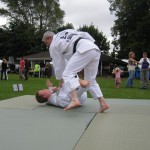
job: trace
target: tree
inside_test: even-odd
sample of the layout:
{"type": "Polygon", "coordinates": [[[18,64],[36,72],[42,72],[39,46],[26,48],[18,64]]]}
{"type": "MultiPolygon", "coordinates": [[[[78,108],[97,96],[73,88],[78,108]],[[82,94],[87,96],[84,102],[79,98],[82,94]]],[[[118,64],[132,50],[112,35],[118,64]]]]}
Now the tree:
{"type": "Polygon", "coordinates": [[[107,42],[107,38],[103,35],[104,34],[97,29],[99,28],[97,28],[93,25],[91,24],[90,26],[84,25],[82,26],[84,27],[80,27],[79,30],[80,31],[84,31],[89,33],[95,40],[95,44],[100,48],[103,53],[108,54],[109,52],[110,46],[108,40],[107,42]]]}
{"type": "MultiPolygon", "coordinates": [[[[35,46],[35,40],[36,42],[35,35],[35,29],[31,24],[30,26],[21,22],[17,22],[15,21],[10,23],[9,27],[4,26],[0,35],[1,43],[0,47],[3,51],[4,50],[5,55],[10,56],[23,56],[27,54],[31,53],[31,48],[35,46]]],[[[3,54],[2,52],[1,55],[3,54]]]]}
{"type": "Polygon", "coordinates": [[[64,25],[57,29],[57,32],[64,31],[62,30],[69,29],[74,29],[74,27],[72,23],[66,23],[68,24],[64,25]]]}
{"type": "Polygon", "coordinates": [[[4,8],[0,8],[0,16],[3,16],[8,18],[9,22],[7,25],[3,26],[2,27],[0,31],[0,42],[1,56],[5,55],[9,56],[12,55],[17,57],[19,56],[23,56],[28,54],[35,53],[42,51],[46,49],[45,45],[41,41],[43,34],[46,30],[50,30],[55,31],[60,27],[61,27],[63,22],[64,12],[60,8],[59,0],[27,0],[29,1],[23,0],[0,0],[2,2],[8,7],[4,8]],[[5,37],[5,39],[2,38],[5,37]]]}
{"type": "Polygon", "coordinates": [[[127,58],[128,56],[129,51],[135,51],[138,60],[141,56],[142,58],[142,53],[145,51],[149,53],[150,55],[150,45],[149,41],[150,37],[150,27],[149,29],[150,23],[150,1],[148,0],[108,0],[110,3],[110,11],[115,13],[115,14],[117,18],[114,25],[112,29],[112,34],[114,37],[115,45],[113,46],[117,47],[118,51],[118,57],[121,58],[127,58]]]}
{"type": "Polygon", "coordinates": [[[0,15],[6,17],[8,17],[10,21],[18,21],[18,20],[25,23],[26,24],[30,24],[34,26],[38,29],[41,30],[45,30],[47,29],[52,30],[56,30],[62,23],[63,25],[64,10],[63,12],[60,8],[59,0],[19,0],[0,0],[2,2],[7,6],[5,9],[3,8],[0,9],[0,15]]]}
{"type": "Polygon", "coordinates": [[[8,37],[4,29],[0,28],[0,52],[1,50],[0,54],[0,58],[5,57],[7,57],[3,54],[5,54],[6,48],[5,50],[6,44],[6,40],[8,37]]]}

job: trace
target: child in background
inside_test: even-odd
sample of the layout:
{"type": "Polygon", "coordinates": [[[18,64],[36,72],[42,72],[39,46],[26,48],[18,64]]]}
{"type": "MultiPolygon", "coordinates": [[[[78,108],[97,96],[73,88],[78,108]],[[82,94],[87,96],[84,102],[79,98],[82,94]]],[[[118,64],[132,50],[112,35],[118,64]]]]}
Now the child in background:
{"type": "Polygon", "coordinates": [[[116,67],[115,70],[114,68],[112,74],[115,74],[115,84],[116,88],[120,88],[121,82],[121,75],[123,72],[120,68],[116,67]]]}

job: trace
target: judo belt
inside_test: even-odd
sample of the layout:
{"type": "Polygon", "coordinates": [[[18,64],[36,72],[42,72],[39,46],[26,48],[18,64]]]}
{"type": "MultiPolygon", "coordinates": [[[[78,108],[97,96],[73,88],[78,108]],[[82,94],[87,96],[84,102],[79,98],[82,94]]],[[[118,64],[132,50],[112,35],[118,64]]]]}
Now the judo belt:
{"type": "Polygon", "coordinates": [[[80,37],[75,41],[73,48],[73,55],[76,51],[76,47],[78,43],[81,39],[82,39],[84,38],[80,37]]]}

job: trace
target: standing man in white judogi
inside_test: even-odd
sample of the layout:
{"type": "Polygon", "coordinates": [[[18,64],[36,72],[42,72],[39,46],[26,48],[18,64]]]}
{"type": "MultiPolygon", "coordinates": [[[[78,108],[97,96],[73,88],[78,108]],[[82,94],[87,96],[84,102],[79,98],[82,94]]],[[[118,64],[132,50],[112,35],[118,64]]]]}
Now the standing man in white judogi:
{"type": "Polygon", "coordinates": [[[102,112],[107,109],[109,108],[108,104],[106,103],[100,88],[97,82],[96,81],[96,76],[97,74],[99,61],[101,53],[100,49],[94,44],[94,39],[86,32],[82,32],[71,29],[70,29],[57,33],[56,35],[52,32],[48,31],[44,33],[42,41],[49,47],[50,55],[52,59],[55,71],[56,79],[60,81],[60,85],[64,82],[67,88],[66,90],[71,93],[71,103],[63,110],[67,110],[80,106],[80,102],[77,96],[77,94],[76,89],[80,86],[79,81],[76,77],[77,73],[84,69],[84,79],[86,80],[90,80],[90,85],[85,89],[80,88],[79,90],[82,92],[85,92],[85,90],[88,90],[94,99],[98,99],[100,103],[100,107],[99,111],[102,112]],[[66,62],[67,59],[67,64],[66,62]]]}

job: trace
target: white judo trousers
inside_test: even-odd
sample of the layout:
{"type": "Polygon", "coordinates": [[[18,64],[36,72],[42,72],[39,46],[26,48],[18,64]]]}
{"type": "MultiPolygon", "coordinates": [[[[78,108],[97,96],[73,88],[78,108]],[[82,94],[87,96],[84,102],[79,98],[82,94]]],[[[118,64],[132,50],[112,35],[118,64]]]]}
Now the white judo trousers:
{"type": "Polygon", "coordinates": [[[80,87],[78,92],[81,91],[81,93],[86,92],[84,91],[89,91],[93,98],[96,99],[103,96],[103,95],[99,86],[96,80],[96,76],[98,71],[98,67],[100,59],[101,52],[99,50],[95,49],[91,49],[91,50],[86,51],[83,53],[78,52],[80,51],[76,51],[70,59],[62,75],[67,89],[65,89],[69,92],[73,91],[75,89],[80,86],[79,81],[76,77],[75,79],[76,74],[82,70],[83,68],[84,70],[84,79],[86,80],[90,80],[90,85],[86,88],[82,88],[80,87]]]}

